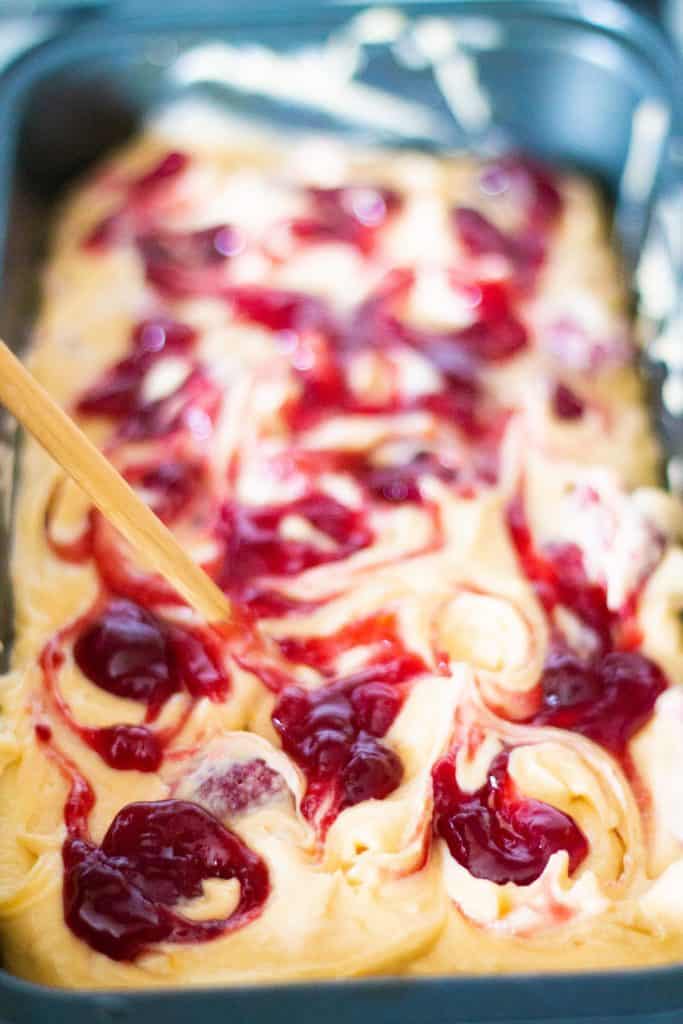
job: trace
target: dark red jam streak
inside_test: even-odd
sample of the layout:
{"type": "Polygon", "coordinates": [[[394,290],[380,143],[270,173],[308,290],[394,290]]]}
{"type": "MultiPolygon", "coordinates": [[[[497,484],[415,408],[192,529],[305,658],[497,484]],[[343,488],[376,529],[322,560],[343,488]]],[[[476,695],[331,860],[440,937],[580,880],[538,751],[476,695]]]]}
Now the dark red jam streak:
{"type": "Polygon", "coordinates": [[[401,199],[394,190],[359,186],[348,186],[339,188],[310,188],[306,190],[312,207],[310,215],[298,218],[289,223],[290,232],[301,241],[315,243],[331,241],[345,242],[356,247],[366,255],[370,255],[375,247],[379,231],[400,208],[401,199]]]}
{"type": "MultiPolygon", "coordinates": [[[[222,294],[239,315],[295,337],[295,346],[311,345],[314,359],[292,360],[302,391],[286,414],[294,433],[336,413],[385,413],[424,408],[454,423],[474,442],[490,441],[492,416],[479,379],[480,365],[507,359],[528,345],[526,332],[514,313],[514,294],[504,283],[484,282],[474,286],[475,323],[463,330],[440,333],[415,330],[402,322],[397,309],[413,279],[410,272],[398,273],[344,325],[337,324],[321,301],[299,294],[225,285],[226,263],[244,244],[229,224],[181,234],[156,229],[155,212],[189,163],[184,154],[170,153],[147,173],[129,183],[121,208],[99,224],[84,243],[93,250],[132,238],[143,260],[147,277],[162,295],[222,294]],[[446,384],[438,395],[366,405],[349,390],[345,370],[349,354],[365,346],[387,351],[400,344],[416,348],[439,369],[446,384]]],[[[116,959],[132,959],[153,943],[203,941],[243,924],[258,914],[268,894],[267,872],[261,860],[201,807],[177,801],[130,805],[117,815],[99,848],[87,836],[87,819],[95,800],[91,787],[65,758],[61,762],[72,784],[64,813],[70,835],[64,847],[64,913],[70,928],[94,948],[116,959]],[[238,907],[226,921],[189,922],[172,909],[178,901],[199,896],[203,878],[238,878],[241,892],[238,907]]],[[[283,689],[272,717],[284,747],[305,771],[309,782],[303,811],[324,830],[344,806],[390,794],[401,781],[403,770],[399,757],[380,741],[399,712],[409,681],[425,669],[419,658],[404,651],[379,620],[349,628],[335,639],[283,640],[282,653],[292,661],[302,660],[331,677],[338,653],[360,643],[376,643],[381,648],[365,668],[310,693],[295,685],[283,689]]],[[[198,414],[211,426],[221,398],[204,369],[191,359],[195,333],[188,327],[160,318],[140,324],[133,337],[133,349],[81,398],[79,413],[108,417],[117,424],[116,443],[164,438],[196,426],[198,414]],[[151,403],[143,398],[142,379],[157,357],[168,354],[182,355],[192,363],[188,377],[174,394],[151,403]]],[[[224,697],[228,683],[201,638],[167,624],[129,600],[114,599],[79,633],[74,653],[80,668],[98,687],[147,704],[146,722],[152,722],[169,695],[185,688],[191,696],[224,697]]],[[[292,505],[253,511],[230,504],[224,508],[220,527],[229,556],[222,571],[227,589],[252,599],[259,614],[284,614],[297,603],[281,595],[258,593],[258,576],[290,575],[349,554],[372,542],[365,511],[350,510],[314,489],[292,505]],[[301,515],[335,544],[333,552],[276,536],[284,516],[301,515]]],[[[370,255],[379,229],[399,206],[391,191],[350,189],[310,191],[311,216],[289,224],[292,235],[302,241],[343,240],[370,255]]],[[[148,492],[159,515],[169,522],[184,514],[202,482],[201,468],[190,461],[167,460],[127,468],[130,481],[148,492]]],[[[399,467],[375,467],[359,461],[353,473],[370,497],[381,502],[420,501],[419,478],[428,473],[454,483],[455,470],[427,451],[399,467]]],[[[81,545],[54,547],[61,557],[80,561],[92,549],[104,581],[115,592],[136,596],[144,605],[169,598],[147,579],[124,567],[101,522],[81,545]]],[[[115,767],[153,770],[162,739],[145,725],[84,729],[68,722],[115,767]]],[[[557,193],[543,174],[503,162],[489,172],[529,192],[529,225],[539,231],[554,218],[557,193]]],[[[228,803],[233,811],[272,788],[270,775],[236,766],[245,776],[230,781],[228,803]]],[[[529,238],[515,238],[513,255],[518,277],[544,257],[532,232],[529,238]]],[[[48,687],[65,718],[69,714],[55,683],[63,655],[54,641],[42,655],[48,687]]],[[[39,741],[50,744],[49,727],[37,727],[39,741]]]]}
{"type": "MultiPolygon", "coordinates": [[[[129,184],[120,207],[97,224],[84,241],[85,248],[97,251],[130,239],[134,241],[143,262],[147,279],[159,291],[172,299],[200,295],[220,295],[226,285],[225,268],[230,258],[242,250],[245,243],[239,232],[232,225],[220,224],[198,230],[183,232],[161,230],[155,226],[154,206],[187,167],[188,159],[183,154],[170,153],[150,172],[129,184]]],[[[310,214],[290,221],[287,225],[292,237],[304,243],[339,242],[350,244],[369,256],[375,248],[379,231],[400,207],[399,194],[389,189],[351,186],[343,188],[309,188],[305,190],[310,206],[310,214]]]]}
{"type": "Polygon", "coordinates": [[[88,389],[78,402],[77,409],[81,414],[122,418],[138,412],[144,406],[141,394],[144,375],[158,359],[170,356],[190,356],[196,341],[196,332],[188,326],[164,316],[138,322],[131,334],[131,354],[116,363],[93,385],[88,389]]]}
{"type": "MultiPolygon", "coordinates": [[[[88,818],[96,800],[91,786],[71,761],[52,744],[52,729],[39,722],[36,733],[71,784],[64,812],[68,835],[63,846],[63,908],[66,923],[76,936],[113,960],[133,960],[156,942],[191,943],[207,941],[243,926],[259,915],[269,894],[268,871],[262,859],[202,807],[181,800],[129,804],[116,815],[99,847],[89,837],[88,818]],[[193,921],[173,910],[176,903],[201,896],[203,881],[212,878],[238,881],[240,890],[237,906],[227,918],[193,921]]],[[[116,600],[78,637],[76,658],[84,672],[107,691],[148,703],[148,719],[158,712],[158,701],[184,683],[193,695],[221,699],[227,682],[195,636],[180,628],[164,625],[144,610],[116,600]]],[[[47,691],[70,726],[115,768],[156,770],[161,754],[158,735],[143,726],[115,726],[99,730],[76,726],[58,692],[55,677],[65,658],[55,639],[48,644],[41,659],[47,691]]]]}
{"type": "Polygon", "coordinates": [[[327,473],[341,473],[351,477],[364,493],[368,500],[387,505],[410,503],[421,505],[428,510],[433,506],[424,496],[419,482],[425,477],[435,478],[451,486],[460,496],[467,497],[475,492],[478,481],[490,485],[496,484],[498,473],[498,459],[496,438],[492,434],[490,447],[483,443],[479,446],[471,465],[467,467],[455,464],[449,460],[449,451],[416,450],[405,462],[375,462],[372,450],[357,453],[338,450],[321,450],[289,449],[283,460],[287,470],[295,469],[311,478],[327,473]]]}
{"type": "Polygon", "coordinates": [[[578,868],[588,853],[588,843],[583,833],[569,816],[547,804],[518,794],[508,771],[509,750],[504,750],[492,760],[485,784],[473,792],[463,791],[456,781],[454,752],[437,762],[433,769],[434,809],[433,825],[435,834],[445,839],[452,857],[475,877],[501,884],[511,882],[523,886],[531,884],[542,874],[551,856],[560,849],[568,852],[570,875],[578,868]]]}
{"type": "Polygon", "coordinates": [[[84,247],[92,251],[98,251],[125,240],[137,231],[144,230],[157,202],[165,197],[168,189],[173,187],[189,165],[189,158],[183,153],[173,151],[168,153],[148,171],[128,182],[122,204],[113,212],[98,222],[84,240],[84,247]]]}
{"type": "Polygon", "coordinates": [[[134,960],[150,946],[162,942],[187,944],[211,940],[249,923],[261,913],[270,889],[267,869],[261,858],[201,806],[180,800],[127,804],[114,818],[100,846],[78,831],[71,832],[63,846],[64,881],[63,906],[66,923],[76,936],[88,943],[91,948],[116,960],[134,960]],[[226,919],[189,920],[173,909],[179,902],[200,897],[205,879],[237,879],[240,889],[238,904],[226,919]]]}
{"type": "Polygon", "coordinates": [[[205,494],[208,488],[204,463],[197,458],[174,456],[170,452],[168,457],[164,455],[161,461],[151,461],[135,464],[127,467],[124,474],[128,482],[144,491],[148,503],[159,518],[167,524],[171,524],[186,513],[198,495],[205,494]]]}
{"type": "Polygon", "coordinates": [[[185,691],[193,701],[205,697],[216,702],[225,700],[231,682],[222,667],[218,640],[208,631],[167,623],[130,601],[111,599],[101,610],[67,628],[50,641],[42,653],[41,662],[46,690],[66,724],[110,766],[119,770],[156,771],[160,767],[165,747],[170,743],[184,723],[186,715],[174,726],[155,732],[147,725],[156,719],[164,703],[173,693],[185,691]],[[78,724],[59,690],[58,677],[64,662],[63,644],[74,637],[74,660],[85,676],[101,689],[116,696],[140,702],[146,706],[145,725],[119,724],[97,728],[78,724]]]}
{"type": "Polygon", "coordinates": [[[221,224],[209,228],[187,232],[154,231],[137,236],[136,244],[143,261],[147,280],[160,292],[169,297],[178,298],[200,295],[219,295],[226,284],[225,270],[229,259],[240,251],[244,244],[238,232],[229,225],[221,224]]]}
{"type": "Polygon", "coordinates": [[[466,207],[457,207],[453,213],[454,225],[459,238],[466,251],[475,257],[496,255],[505,258],[511,266],[515,283],[524,294],[531,290],[546,256],[548,237],[562,210],[562,199],[550,171],[537,161],[520,154],[510,154],[486,166],[480,178],[480,186],[485,193],[495,197],[511,194],[524,210],[523,223],[514,233],[504,232],[477,210],[466,207]]]}
{"type": "Polygon", "coordinates": [[[270,608],[268,593],[257,582],[263,576],[291,576],[313,567],[340,560],[369,545],[374,540],[365,509],[353,510],[343,505],[327,494],[318,491],[282,505],[250,508],[232,503],[223,506],[219,531],[223,543],[224,563],[217,579],[221,587],[263,614],[267,614],[270,608]],[[308,541],[285,539],[280,535],[281,525],[287,516],[300,516],[334,545],[329,549],[308,541]]]}
{"type": "Polygon", "coordinates": [[[302,805],[302,813],[315,824],[322,837],[342,809],[368,799],[382,799],[394,791],[403,779],[403,766],[397,754],[379,741],[390,728],[404,701],[410,681],[427,669],[419,657],[405,650],[396,632],[396,624],[392,617],[378,615],[346,627],[329,637],[292,638],[281,641],[281,648],[288,658],[315,666],[325,674],[332,675],[334,661],[347,650],[364,645],[374,645],[375,649],[367,665],[348,676],[328,682],[313,692],[294,685],[283,690],[273,711],[272,719],[285,751],[300,765],[307,778],[307,789],[302,805]]]}
{"type": "Polygon", "coordinates": [[[88,943],[92,948],[116,960],[133,960],[153,944],[159,942],[190,943],[207,941],[246,925],[260,914],[269,894],[270,885],[266,866],[261,859],[206,810],[196,804],[178,800],[128,804],[116,815],[99,847],[89,837],[88,818],[96,802],[93,789],[71,760],[52,743],[51,730],[42,728],[35,733],[70,785],[63,815],[68,834],[62,849],[64,866],[63,905],[65,921],[75,935],[88,943]],[[173,912],[174,903],[202,895],[202,882],[208,878],[237,879],[241,889],[238,903],[229,918],[193,921],[173,912]]]}
{"type": "Polygon", "coordinates": [[[326,635],[284,637],[278,640],[278,645],[285,658],[292,663],[306,665],[326,676],[334,675],[335,663],[340,656],[355,648],[362,647],[370,647],[385,660],[391,660],[403,655],[403,646],[398,634],[397,622],[394,614],[387,612],[380,612],[362,619],[351,622],[333,633],[326,635]]]}
{"type": "Polygon", "coordinates": [[[300,393],[287,411],[287,424],[295,433],[315,425],[322,417],[343,414],[386,414],[425,410],[455,424],[472,442],[485,440],[495,422],[496,411],[486,399],[478,374],[484,364],[507,360],[528,344],[526,329],[514,315],[509,288],[502,282],[482,282],[472,286],[472,301],[478,317],[469,327],[440,333],[412,327],[399,318],[398,311],[415,279],[411,271],[391,271],[376,294],[364,302],[346,323],[335,322],[324,303],[305,294],[248,286],[231,289],[230,298],[236,314],[278,332],[285,332],[292,366],[300,385],[300,393]],[[397,394],[379,403],[363,401],[348,386],[346,368],[351,355],[366,348],[386,355],[402,347],[415,349],[437,368],[443,379],[442,390],[417,397],[402,397],[397,394]]]}
{"type": "Polygon", "coordinates": [[[566,608],[576,616],[594,637],[595,651],[591,656],[582,658],[572,651],[566,641],[555,630],[541,681],[541,705],[531,720],[532,724],[548,725],[577,732],[599,743],[628,766],[627,747],[629,740],[651,717],[657,698],[668,686],[667,680],[657,665],[636,649],[640,640],[632,621],[636,610],[635,604],[617,613],[608,609],[605,588],[587,579],[580,550],[574,545],[564,543],[537,553],[526,519],[522,497],[518,497],[508,507],[508,526],[524,570],[549,616],[558,607],[566,608]]]}
{"type": "Polygon", "coordinates": [[[585,410],[585,404],[582,398],[566,385],[562,383],[558,383],[555,387],[552,394],[552,408],[554,413],[558,418],[566,420],[576,420],[581,418],[585,410]]]}
{"type": "Polygon", "coordinates": [[[185,603],[182,598],[163,577],[137,568],[133,553],[117,532],[99,512],[95,511],[92,514],[94,525],[93,530],[92,553],[100,579],[108,591],[115,595],[125,598],[142,605],[181,605],[185,603]]]}
{"type": "Polygon", "coordinates": [[[208,373],[191,355],[197,337],[194,331],[185,325],[161,316],[140,323],[132,330],[132,353],[117,363],[83,394],[77,404],[77,412],[82,415],[111,418],[118,428],[114,443],[136,442],[166,437],[183,429],[206,440],[219,409],[222,399],[221,391],[208,373]],[[159,399],[147,399],[144,394],[144,377],[158,360],[168,356],[181,356],[188,360],[188,374],[175,391],[159,399]]]}

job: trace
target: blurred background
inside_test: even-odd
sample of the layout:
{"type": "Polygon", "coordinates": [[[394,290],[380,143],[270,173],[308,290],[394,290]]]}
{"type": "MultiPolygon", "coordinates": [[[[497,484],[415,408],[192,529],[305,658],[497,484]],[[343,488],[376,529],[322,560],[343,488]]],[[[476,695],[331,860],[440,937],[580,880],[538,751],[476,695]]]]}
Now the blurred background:
{"type": "MultiPolygon", "coordinates": [[[[158,4],[158,0],[0,0],[0,68],[24,49],[45,36],[68,26],[70,22],[81,19],[105,6],[113,6],[123,1],[128,9],[154,9],[158,4]]],[[[683,0],[621,0],[660,23],[683,51],[683,0]]],[[[225,7],[238,4],[239,0],[224,0],[225,7]]],[[[319,0],[322,5],[332,0],[319,0]]],[[[251,0],[251,6],[260,0],[251,0]]]]}

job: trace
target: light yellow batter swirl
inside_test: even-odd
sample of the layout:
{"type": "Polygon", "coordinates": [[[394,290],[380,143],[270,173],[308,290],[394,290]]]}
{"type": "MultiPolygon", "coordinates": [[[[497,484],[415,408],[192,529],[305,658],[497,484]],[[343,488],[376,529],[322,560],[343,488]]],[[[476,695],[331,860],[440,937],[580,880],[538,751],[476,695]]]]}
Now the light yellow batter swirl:
{"type": "MultiPolygon", "coordinates": [[[[129,183],[174,149],[190,154],[189,167],[138,216],[165,232],[189,232],[226,222],[241,232],[243,244],[227,261],[224,284],[298,290],[324,299],[337,316],[348,316],[398,267],[414,274],[398,311],[403,321],[421,330],[455,331],[473,322],[464,277],[503,281],[511,270],[499,256],[469,257],[451,223],[453,207],[475,207],[505,232],[518,230],[521,199],[479,188],[481,168],[473,159],[353,151],[322,139],[293,143],[212,133],[178,122],[149,132],[97,172],[69,199],[57,225],[29,362],[42,383],[67,407],[129,350],[132,325],[163,313],[196,330],[198,358],[222,398],[214,424],[199,419],[180,441],[182,457],[205,460],[213,496],[252,508],[296,501],[311,483],[295,452],[371,454],[376,465],[397,465],[427,450],[461,475],[422,475],[419,501],[369,503],[370,541],[348,555],[266,583],[304,610],[259,619],[257,628],[272,667],[283,668],[277,640],[327,637],[377,614],[393,617],[402,648],[424,661],[383,741],[402,760],[403,780],[388,796],[345,807],[322,835],[302,809],[308,783],[303,766],[285,752],[271,716],[279,696],[264,685],[248,658],[225,651],[232,688],[222,703],[176,693],[165,703],[155,727],[177,730],[158,772],[115,771],[71,728],[46,695],[39,656],[54,634],[89,611],[101,590],[95,561],[68,562],[54,553],[44,527],[48,507],[52,540],[71,541],[83,531],[89,511],[84,500],[31,440],[24,445],[13,557],[16,633],[11,672],[0,683],[0,921],[6,964],[20,976],[52,985],[90,988],[178,986],[383,974],[512,972],[668,962],[683,957],[683,794],[679,777],[683,746],[681,607],[680,507],[655,487],[657,455],[630,350],[620,277],[595,192],[577,176],[558,176],[563,209],[549,233],[545,263],[534,286],[515,308],[530,337],[526,349],[480,369],[486,403],[506,411],[497,428],[498,473],[483,483],[473,447],[458,425],[418,400],[443,388],[439,369],[415,347],[360,348],[347,358],[347,383],[359,402],[381,404],[394,392],[415,402],[381,412],[341,411],[300,429],[294,446],[284,411],[299,392],[299,374],[316,356],[316,337],[290,338],[238,317],[221,295],[167,295],[146,277],[140,251],[129,239],[94,252],[82,239],[120,206],[129,183]],[[130,962],[96,952],[66,925],[62,909],[64,814],[68,785],[57,758],[69,758],[95,790],[89,833],[99,843],[121,807],[136,801],[188,799],[217,816],[264,860],[271,892],[254,921],[203,944],[157,944],[130,962]],[[523,569],[508,528],[508,509],[521,490],[536,549],[568,542],[580,551],[585,572],[616,616],[628,603],[641,650],[665,671],[670,685],[619,761],[597,743],[571,730],[527,723],[538,709],[541,676],[556,634],[587,659],[596,640],[570,609],[545,611],[523,569]],[[525,886],[475,877],[433,830],[433,767],[450,752],[459,789],[475,792],[501,750],[510,750],[509,774],[521,798],[540,801],[570,817],[587,839],[589,853],[573,873],[565,849],[554,852],[537,880],[525,886]],[[342,237],[297,241],[283,225],[310,214],[305,186],[336,187],[391,188],[402,196],[369,255],[342,237]],[[261,759],[282,781],[274,795],[229,813],[204,784],[228,767],[261,759]],[[581,415],[562,419],[552,404],[558,380],[583,404],[581,415]],[[48,744],[35,734],[36,723],[50,731],[48,744]]],[[[100,690],[79,669],[68,641],[59,678],[60,695],[81,727],[143,723],[141,704],[100,690]]],[[[163,455],[164,440],[112,444],[111,422],[83,417],[83,424],[121,468],[163,455]]],[[[238,883],[211,879],[182,912],[191,920],[228,917],[239,899],[238,883]]],[[[187,377],[188,359],[175,353],[154,363],[143,384],[148,402],[174,393],[187,377]]],[[[209,519],[197,508],[173,527],[196,558],[210,565],[218,550],[209,519]]],[[[330,465],[316,476],[316,488],[351,510],[366,507],[357,478],[330,465]]],[[[114,567],[148,575],[102,522],[97,535],[114,567]]],[[[328,548],[334,541],[296,514],[281,526],[286,538],[328,548]]],[[[373,660],[373,645],[344,649],[328,674],[347,677],[373,660]]],[[[323,674],[302,664],[286,664],[291,681],[313,691],[327,684],[323,674]]],[[[192,623],[188,609],[161,608],[171,622],[192,623]]]]}

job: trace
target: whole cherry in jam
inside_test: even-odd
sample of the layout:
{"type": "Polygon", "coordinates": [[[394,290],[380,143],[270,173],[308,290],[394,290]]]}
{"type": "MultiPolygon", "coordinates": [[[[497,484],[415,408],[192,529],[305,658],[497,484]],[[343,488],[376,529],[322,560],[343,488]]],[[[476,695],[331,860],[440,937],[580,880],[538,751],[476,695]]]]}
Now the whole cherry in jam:
{"type": "Polygon", "coordinates": [[[159,708],[171,694],[180,688],[168,640],[168,632],[158,618],[140,606],[125,600],[113,600],[97,618],[79,636],[74,646],[74,658],[82,673],[103,690],[116,696],[138,701],[154,708],[159,708]]]}
{"type": "Polygon", "coordinates": [[[370,665],[352,676],[330,683],[315,691],[307,691],[298,686],[286,687],[273,710],[272,719],[286,752],[301,766],[307,777],[308,785],[301,811],[310,819],[314,819],[323,833],[342,809],[369,799],[383,799],[399,786],[403,777],[403,766],[397,754],[380,741],[391,726],[402,705],[405,693],[402,684],[425,668],[419,658],[405,654],[370,665]]]}
{"type": "Polygon", "coordinates": [[[126,805],[114,818],[100,846],[79,834],[71,833],[63,845],[64,882],[63,887],[64,919],[73,933],[96,951],[118,961],[134,960],[154,943],[201,943],[244,925],[259,915],[269,894],[268,870],[260,857],[202,807],[179,799],[126,805]],[[191,920],[174,909],[179,902],[201,897],[203,882],[209,879],[238,880],[240,897],[234,911],[225,919],[191,920]]]}
{"type": "Polygon", "coordinates": [[[625,756],[628,742],[652,715],[656,701],[668,684],[664,674],[655,663],[640,652],[621,649],[625,623],[624,614],[608,609],[606,587],[588,580],[580,548],[571,544],[554,545],[540,552],[536,551],[526,518],[522,498],[516,498],[508,508],[508,525],[525,573],[534,585],[548,615],[560,606],[572,613],[592,638],[592,651],[582,657],[572,651],[564,640],[557,636],[553,639],[541,679],[541,706],[531,720],[535,724],[550,725],[580,733],[599,743],[618,757],[625,756]]]}
{"type": "Polygon", "coordinates": [[[588,843],[583,833],[569,816],[548,804],[518,795],[508,769],[509,751],[504,750],[491,762],[485,783],[475,791],[467,792],[458,785],[455,769],[455,755],[451,754],[439,760],[433,768],[434,810],[433,825],[435,834],[444,839],[452,856],[475,877],[501,884],[512,882],[523,887],[533,883],[543,872],[551,856],[557,851],[564,850],[568,853],[570,875],[578,868],[588,853],[588,843]]]}
{"type": "Polygon", "coordinates": [[[644,655],[635,651],[616,651],[584,661],[560,644],[551,649],[541,678],[542,696],[541,707],[531,720],[533,724],[553,726],[582,734],[602,745],[617,757],[623,757],[629,741],[651,717],[657,698],[667,687],[666,678],[658,666],[644,655]]]}
{"type": "Polygon", "coordinates": [[[160,768],[163,757],[163,746],[156,734],[144,725],[118,724],[97,729],[80,727],[79,731],[81,735],[109,766],[117,770],[126,771],[156,772],[160,768]]]}
{"type": "Polygon", "coordinates": [[[197,635],[188,628],[164,622],[151,612],[128,600],[112,599],[105,608],[80,634],[74,646],[74,656],[78,666],[85,676],[102,689],[116,696],[138,701],[147,705],[149,718],[153,718],[170,695],[184,688],[194,697],[206,696],[217,701],[225,696],[229,682],[220,664],[218,651],[209,649],[210,637],[197,635]]]}

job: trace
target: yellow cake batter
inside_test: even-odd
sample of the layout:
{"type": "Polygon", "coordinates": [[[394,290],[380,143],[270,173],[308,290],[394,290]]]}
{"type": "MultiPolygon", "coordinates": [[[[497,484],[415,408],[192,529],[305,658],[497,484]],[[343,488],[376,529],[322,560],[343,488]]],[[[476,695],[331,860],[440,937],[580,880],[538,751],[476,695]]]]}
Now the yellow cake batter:
{"type": "MultiPolygon", "coordinates": [[[[113,725],[145,725],[146,705],[99,686],[79,668],[69,627],[117,594],[130,601],[150,576],[101,521],[95,530],[98,556],[75,551],[90,522],[87,503],[34,442],[24,444],[12,560],[17,629],[11,671],[0,683],[0,927],[8,969],[36,982],[78,988],[182,986],[382,974],[461,974],[645,965],[683,957],[683,694],[681,508],[656,486],[657,452],[632,358],[620,276],[597,197],[585,180],[557,174],[561,209],[512,163],[491,171],[471,159],[351,151],[326,140],[276,142],[178,127],[150,131],[91,176],[68,201],[57,224],[30,356],[31,369],[69,410],[130,352],[134,326],[170,318],[196,334],[191,357],[182,346],[137,362],[137,407],[173,416],[193,370],[202,369],[198,397],[175,427],[154,437],[148,421],[79,411],[79,421],[121,469],[173,460],[199,467],[187,506],[168,520],[190,552],[224,581],[241,615],[253,600],[235,583],[216,529],[216,508],[291,508],[277,523],[277,538],[309,553],[300,571],[250,578],[285,601],[288,612],[252,604],[253,650],[243,636],[218,642],[228,690],[219,699],[176,688],[145,726],[169,737],[154,771],[112,767],[88,738],[113,725]],[[75,776],[87,780],[95,797],[84,827],[95,850],[122,807],[138,801],[182,800],[203,806],[266,865],[269,892],[250,919],[205,941],[143,942],[132,957],[112,958],[67,923],[64,910],[65,805],[75,776]],[[669,682],[616,753],[584,730],[538,722],[542,676],[558,643],[581,665],[593,664],[598,639],[582,616],[559,600],[545,608],[516,550],[509,517],[520,501],[537,554],[568,546],[580,557],[583,582],[611,622],[612,644],[660,667],[669,682]],[[284,746],[273,715],[285,681],[312,692],[368,669],[393,641],[419,666],[400,683],[401,705],[378,744],[400,774],[389,794],[339,806],[327,816],[312,799],[305,760],[284,746]],[[447,756],[463,798],[482,789],[501,750],[520,807],[536,800],[563,821],[584,853],[574,868],[567,849],[555,847],[531,881],[492,881],[480,862],[456,857],[435,823],[433,770],[447,756]],[[252,286],[311,295],[346,326],[377,295],[417,342],[370,319],[372,337],[342,347],[345,405],[316,399],[302,413],[301,396],[330,355],[320,319],[280,326],[258,322],[234,296],[252,286]],[[484,302],[500,303],[503,292],[526,341],[502,356],[481,357],[476,328],[484,302]],[[210,787],[231,766],[257,762],[279,781],[272,792],[228,810],[210,787]],[[432,397],[448,391],[443,353],[453,343],[466,367],[451,371],[459,403],[476,388],[475,407],[491,429],[474,437],[432,397]],[[303,497],[312,490],[363,527],[354,543],[307,515],[303,497]],[[337,646],[325,664],[292,651],[374,617],[379,631],[337,646]],[[390,493],[369,489],[367,467],[417,466],[426,451],[431,461],[390,493]],[[455,208],[479,211],[499,234],[476,252],[458,227],[455,208]],[[45,682],[45,648],[65,628],[54,689],[45,682]],[[172,153],[187,157],[152,182],[144,178],[172,153]],[[544,243],[541,259],[527,235],[532,228],[544,243]]],[[[229,919],[240,899],[238,879],[211,877],[196,896],[163,904],[189,922],[229,919]]],[[[156,594],[144,607],[167,623],[204,629],[191,611],[156,594]]],[[[133,484],[154,505],[157,485],[138,474],[133,484]]]]}

